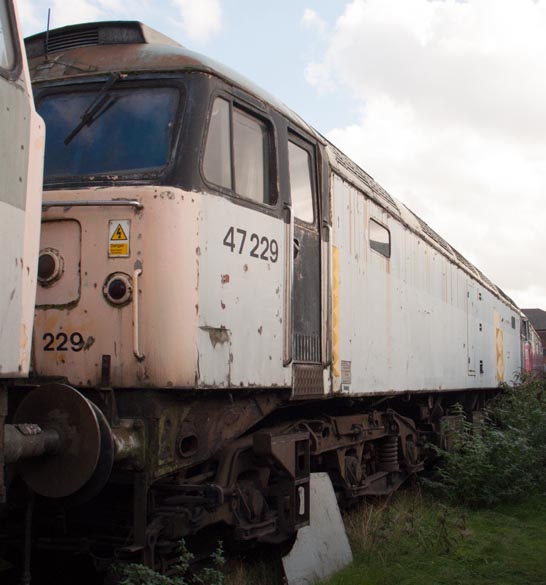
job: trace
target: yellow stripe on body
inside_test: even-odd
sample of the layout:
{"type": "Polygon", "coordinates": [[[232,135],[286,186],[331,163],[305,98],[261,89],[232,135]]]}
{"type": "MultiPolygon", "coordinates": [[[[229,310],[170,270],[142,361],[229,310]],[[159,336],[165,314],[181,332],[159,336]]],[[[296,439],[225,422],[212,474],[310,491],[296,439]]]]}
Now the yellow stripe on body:
{"type": "Polygon", "coordinates": [[[332,323],[333,333],[332,331],[333,343],[333,373],[335,377],[340,377],[340,371],[339,338],[339,285],[340,281],[339,272],[339,248],[335,246],[332,246],[332,300],[333,308],[332,323]]]}
{"type": "Polygon", "coordinates": [[[504,348],[503,331],[501,327],[501,321],[500,316],[495,310],[494,314],[495,336],[496,356],[497,370],[496,374],[498,382],[503,382],[505,377],[504,358],[504,348]]]}

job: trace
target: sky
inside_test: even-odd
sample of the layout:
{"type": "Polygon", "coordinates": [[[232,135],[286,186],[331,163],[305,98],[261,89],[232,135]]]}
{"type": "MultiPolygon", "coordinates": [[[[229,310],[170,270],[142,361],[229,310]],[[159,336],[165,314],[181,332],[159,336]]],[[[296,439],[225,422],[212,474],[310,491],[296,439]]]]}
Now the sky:
{"type": "Polygon", "coordinates": [[[546,0],[275,0],[69,0],[17,0],[24,35],[44,31],[50,6],[52,28],[85,21],[136,19],[148,24],[189,48],[221,61],[278,97],[359,164],[396,198],[401,200],[515,300],[520,307],[546,309],[546,274],[541,263],[546,246],[546,216],[542,207],[546,193],[546,0]]]}

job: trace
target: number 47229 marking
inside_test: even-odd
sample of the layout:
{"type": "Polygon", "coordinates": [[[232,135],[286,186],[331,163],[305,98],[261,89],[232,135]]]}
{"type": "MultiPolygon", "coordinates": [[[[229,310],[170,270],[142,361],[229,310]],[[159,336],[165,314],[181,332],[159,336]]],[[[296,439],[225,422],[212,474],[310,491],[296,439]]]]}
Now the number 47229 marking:
{"type": "MultiPolygon", "coordinates": [[[[248,239],[250,243],[247,248],[249,256],[274,263],[278,260],[279,249],[278,242],[274,239],[270,239],[265,236],[260,237],[257,233],[251,233],[248,239]]],[[[230,226],[223,240],[223,245],[228,247],[232,253],[237,253],[240,255],[245,255],[245,244],[247,240],[247,230],[230,226]]]]}

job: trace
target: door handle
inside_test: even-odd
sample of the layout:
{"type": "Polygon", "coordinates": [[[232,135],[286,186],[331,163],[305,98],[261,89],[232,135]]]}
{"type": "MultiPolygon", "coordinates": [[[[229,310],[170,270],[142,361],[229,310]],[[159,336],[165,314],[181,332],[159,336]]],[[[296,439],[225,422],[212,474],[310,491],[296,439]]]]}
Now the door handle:
{"type": "Polygon", "coordinates": [[[294,255],[294,259],[296,259],[299,253],[300,247],[300,241],[296,238],[294,238],[293,241],[294,255]]]}

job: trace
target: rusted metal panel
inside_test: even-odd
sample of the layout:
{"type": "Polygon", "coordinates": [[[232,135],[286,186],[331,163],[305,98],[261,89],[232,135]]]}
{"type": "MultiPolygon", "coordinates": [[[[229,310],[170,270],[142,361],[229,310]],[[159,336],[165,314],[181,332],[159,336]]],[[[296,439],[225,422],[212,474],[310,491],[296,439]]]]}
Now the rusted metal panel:
{"type": "Polygon", "coordinates": [[[58,207],[46,207],[43,215],[45,221],[60,222],[68,220],[81,226],[81,251],[76,257],[70,249],[75,236],[61,230],[44,230],[40,249],[55,247],[65,259],[65,274],[48,289],[48,304],[38,306],[36,313],[35,353],[37,372],[42,375],[64,375],[75,385],[93,387],[101,385],[103,356],[110,356],[110,383],[116,387],[193,387],[197,378],[198,266],[196,256],[198,199],[196,195],[173,189],[140,186],[48,192],[46,200],[60,202],[67,198],[98,203],[94,205],[58,207]],[[131,283],[137,269],[142,272],[127,304],[114,305],[106,299],[104,285],[110,274],[125,274],[131,283]],[[109,227],[112,220],[120,222],[130,220],[130,257],[109,257],[109,227]],[[77,300],[66,305],[62,281],[79,270],[73,263],[80,257],[81,289],[77,300]],[[114,207],[100,204],[107,199],[130,202],[136,199],[143,205],[141,209],[129,204],[114,207]],[[139,333],[141,357],[134,355],[135,333],[139,333]],[[138,295],[139,312],[135,321],[134,300],[138,295]],[[61,293],[56,302],[53,297],[56,290],[61,293]]]}
{"type": "Polygon", "coordinates": [[[294,364],[293,369],[293,398],[304,398],[322,396],[324,395],[324,390],[323,369],[322,365],[308,364],[294,364]]]}

